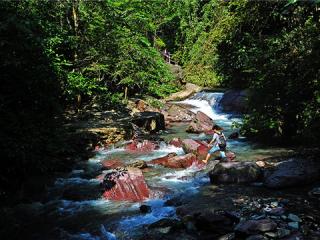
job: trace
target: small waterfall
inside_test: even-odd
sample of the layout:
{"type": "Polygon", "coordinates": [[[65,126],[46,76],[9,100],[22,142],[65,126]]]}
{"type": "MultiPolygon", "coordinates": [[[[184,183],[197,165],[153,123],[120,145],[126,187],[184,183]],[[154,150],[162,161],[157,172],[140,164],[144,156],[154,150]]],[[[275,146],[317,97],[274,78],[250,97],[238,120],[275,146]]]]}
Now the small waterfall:
{"type": "Polygon", "coordinates": [[[222,99],[224,93],[220,92],[208,92],[202,91],[195,94],[195,95],[188,99],[195,100],[203,100],[208,102],[210,106],[216,109],[217,108],[219,108],[219,104],[221,99],[222,99]]]}
{"type": "Polygon", "coordinates": [[[180,102],[186,104],[194,106],[190,110],[196,113],[196,112],[200,111],[208,115],[211,119],[216,120],[227,120],[227,114],[221,113],[220,106],[220,101],[222,98],[224,93],[220,92],[209,92],[203,91],[197,93],[193,96],[185,100],[180,102]]]}

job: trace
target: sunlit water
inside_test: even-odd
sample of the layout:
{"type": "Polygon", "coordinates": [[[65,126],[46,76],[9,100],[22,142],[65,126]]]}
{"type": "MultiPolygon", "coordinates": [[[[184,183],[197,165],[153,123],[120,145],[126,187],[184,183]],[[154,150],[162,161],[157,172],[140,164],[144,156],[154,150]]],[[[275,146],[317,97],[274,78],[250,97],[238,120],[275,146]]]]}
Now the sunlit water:
{"type": "MultiPolygon", "coordinates": [[[[139,228],[157,221],[163,218],[176,218],[175,208],[165,205],[166,200],[178,194],[194,194],[198,192],[200,187],[210,182],[207,176],[199,172],[199,168],[193,166],[187,169],[181,170],[168,169],[160,166],[155,166],[151,171],[144,173],[148,186],[166,189],[166,194],[158,199],[149,199],[143,203],[151,206],[152,212],[142,215],[139,210],[141,203],[121,202],[109,201],[101,198],[102,191],[99,182],[95,177],[102,173],[100,161],[106,159],[120,159],[125,163],[130,163],[140,160],[148,161],[174,152],[180,155],[184,154],[183,149],[166,145],[163,141],[159,149],[146,154],[140,153],[135,154],[126,152],[124,148],[105,149],[98,151],[94,157],[85,162],[79,163],[70,174],[56,179],[55,183],[48,193],[48,202],[44,204],[39,203],[27,204],[22,206],[24,210],[29,209],[33,219],[46,217],[46,222],[39,222],[45,226],[33,235],[33,239],[80,239],[97,240],[104,239],[108,240],[134,238],[139,232],[139,228]]],[[[224,128],[226,136],[237,130],[232,128],[233,122],[241,122],[241,117],[228,113],[220,112],[219,103],[223,93],[210,93],[200,92],[190,99],[180,102],[194,106],[190,109],[194,112],[202,111],[212,118],[216,123],[224,128]]],[[[257,160],[287,150],[276,148],[265,148],[249,142],[241,136],[239,140],[228,140],[228,148],[236,153],[238,160],[257,160]]],[[[201,139],[208,139],[211,137],[204,134],[187,134],[185,130],[186,126],[177,124],[163,132],[161,136],[168,141],[174,137],[201,139]]]]}

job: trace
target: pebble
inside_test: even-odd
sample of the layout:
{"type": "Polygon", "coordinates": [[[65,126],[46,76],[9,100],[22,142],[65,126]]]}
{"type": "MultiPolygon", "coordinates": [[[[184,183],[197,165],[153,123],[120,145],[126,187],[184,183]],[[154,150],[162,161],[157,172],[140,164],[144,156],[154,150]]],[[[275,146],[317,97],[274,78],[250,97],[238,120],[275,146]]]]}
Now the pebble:
{"type": "Polygon", "coordinates": [[[315,188],[313,189],[308,193],[311,195],[320,196],[320,187],[315,188]]]}
{"type": "Polygon", "coordinates": [[[288,225],[289,227],[295,229],[299,229],[299,223],[297,222],[289,222],[288,225]]]}
{"type": "Polygon", "coordinates": [[[265,235],[266,236],[270,238],[277,238],[278,236],[278,234],[274,232],[266,232],[265,235]]]}
{"type": "Polygon", "coordinates": [[[291,231],[287,229],[283,228],[281,228],[278,230],[278,234],[279,238],[282,238],[286,236],[290,235],[291,231]]]}
{"type": "Polygon", "coordinates": [[[289,213],[291,214],[288,215],[288,219],[292,221],[293,222],[301,222],[301,220],[297,215],[289,213]]]}
{"type": "Polygon", "coordinates": [[[274,207],[278,207],[278,202],[271,202],[270,206],[271,204],[271,207],[276,208],[274,207]]]}

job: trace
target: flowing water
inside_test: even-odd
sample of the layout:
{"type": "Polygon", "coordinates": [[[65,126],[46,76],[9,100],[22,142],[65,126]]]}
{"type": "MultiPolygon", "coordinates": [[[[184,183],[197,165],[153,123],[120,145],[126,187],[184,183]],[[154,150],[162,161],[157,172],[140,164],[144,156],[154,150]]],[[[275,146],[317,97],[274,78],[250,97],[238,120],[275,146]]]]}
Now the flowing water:
{"type": "MultiPolygon", "coordinates": [[[[143,215],[139,209],[141,203],[108,201],[102,198],[100,183],[95,177],[102,173],[100,161],[104,159],[120,159],[125,163],[130,163],[140,160],[148,161],[174,152],[180,155],[184,154],[183,149],[166,145],[163,141],[159,149],[146,154],[128,152],[123,148],[105,149],[98,151],[94,157],[85,162],[77,164],[72,172],[57,179],[48,194],[48,202],[40,203],[23,204],[14,209],[22,218],[23,226],[27,226],[19,234],[26,236],[32,236],[31,239],[90,239],[95,240],[134,239],[139,236],[139,229],[145,225],[150,224],[164,218],[176,218],[175,208],[164,204],[166,200],[180,194],[192,196],[201,190],[201,186],[209,185],[209,178],[203,174],[196,174],[200,170],[193,166],[187,169],[181,170],[170,169],[159,166],[154,167],[151,171],[144,173],[147,184],[151,187],[166,189],[165,195],[148,200],[142,203],[151,206],[152,212],[143,215]]],[[[210,93],[202,92],[181,103],[193,106],[191,110],[195,112],[202,111],[211,117],[216,123],[224,128],[226,136],[234,131],[232,127],[233,122],[241,122],[241,116],[222,112],[218,106],[223,93],[210,93]]],[[[241,136],[239,139],[227,141],[229,149],[236,153],[238,160],[256,160],[286,151],[288,149],[272,148],[265,148],[249,142],[241,136]]],[[[176,125],[160,134],[163,139],[169,140],[175,137],[201,139],[210,139],[204,134],[187,134],[185,131],[186,125],[176,125]]]]}

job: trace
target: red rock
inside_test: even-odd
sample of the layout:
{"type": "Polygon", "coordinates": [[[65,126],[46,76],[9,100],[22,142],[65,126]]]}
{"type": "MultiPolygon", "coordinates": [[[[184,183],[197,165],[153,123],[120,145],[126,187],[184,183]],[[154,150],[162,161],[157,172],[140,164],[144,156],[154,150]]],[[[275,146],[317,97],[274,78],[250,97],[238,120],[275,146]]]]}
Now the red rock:
{"type": "Polygon", "coordinates": [[[135,140],[127,145],[126,144],[125,150],[131,152],[149,152],[154,150],[158,148],[159,146],[153,142],[146,140],[145,140],[141,142],[135,140]]]}
{"type": "Polygon", "coordinates": [[[232,161],[236,158],[236,154],[234,152],[230,151],[226,151],[226,156],[228,161],[232,161]]]}
{"type": "Polygon", "coordinates": [[[194,119],[188,126],[186,130],[187,132],[196,133],[200,133],[212,130],[212,128],[215,124],[211,118],[209,117],[204,113],[200,111],[198,111],[194,119]]]}
{"type": "Polygon", "coordinates": [[[169,144],[174,146],[177,147],[182,147],[182,143],[180,138],[172,138],[174,139],[170,140],[169,144]]]}
{"type": "Polygon", "coordinates": [[[195,154],[198,158],[199,159],[204,159],[206,156],[210,147],[209,147],[207,143],[203,141],[194,140],[190,139],[184,139],[182,142],[182,146],[184,151],[187,153],[191,153],[195,154]]]}
{"type": "Polygon", "coordinates": [[[107,199],[111,200],[115,200],[138,201],[142,201],[150,197],[150,191],[146,183],[143,175],[141,170],[137,168],[130,168],[130,167],[124,170],[119,170],[106,174],[106,176],[103,183],[105,187],[105,191],[103,195],[107,199]]]}
{"type": "Polygon", "coordinates": [[[163,161],[154,161],[155,164],[157,164],[161,165],[165,167],[172,168],[187,168],[193,165],[197,165],[201,164],[199,160],[197,159],[196,155],[195,155],[191,153],[181,156],[176,156],[170,157],[163,161]]]}
{"type": "Polygon", "coordinates": [[[184,152],[189,153],[196,153],[198,148],[201,145],[198,142],[192,139],[185,139],[183,140],[182,141],[182,147],[184,151],[184,152]]]}
{"type": "Polygon", "coordinates": [[[169,154],[163,157],[162,157],[155,159],[151,160],[150,163],[153,164],[165,165],[168,161],[168,159],[174,157],[178,155],[175,153],[169,153],[169,154]]]}
{"type": "Polygon", "coordinates": [[[108,169],[114,169],[118,167],[123,167],[124,165],[124,163],[119,159],[104,159],[106,160],[102,160],[101,163],[103,167],[103,168],[108,169]]]}
{"type": "Polygon", "coordinates": [[[198,159],[205,159],[208,152],[210,148],[208,144],[205,142],[201,141],[197,141],[198,144],[200,144],[200,146],[198,146],[196,156],[197,154],[198,159]]]}

